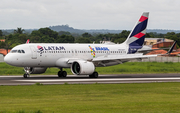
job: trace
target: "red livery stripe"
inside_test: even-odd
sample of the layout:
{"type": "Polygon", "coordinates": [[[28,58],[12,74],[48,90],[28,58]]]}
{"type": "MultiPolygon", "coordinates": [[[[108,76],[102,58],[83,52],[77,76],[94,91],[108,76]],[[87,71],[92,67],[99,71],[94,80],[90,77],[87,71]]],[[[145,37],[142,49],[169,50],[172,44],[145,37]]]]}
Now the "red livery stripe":
{"type": "Polygon", "coordinates": [[[37,48],[39,49],[43,47],[38,45],[37,48]]]}
{"type": "Polygon", "coordinates": [[[140,16],[142,17],[138,20],[141,22],[142,22],[147,19],[148,19],[148,18],[144,16],[140,16]]]}
{"type": "Polygon", "coordinates": [[[140,32],[140,33],[137,34],[132,37],[140,38],[146,34],[140,32]]]}

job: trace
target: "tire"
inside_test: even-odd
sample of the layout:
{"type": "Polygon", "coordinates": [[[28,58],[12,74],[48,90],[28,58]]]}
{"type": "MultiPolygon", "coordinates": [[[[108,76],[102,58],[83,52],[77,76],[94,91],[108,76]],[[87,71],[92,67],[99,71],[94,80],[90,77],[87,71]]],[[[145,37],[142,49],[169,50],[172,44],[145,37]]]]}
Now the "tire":
{"type": "Polygon", "coordinates": [[[67,72],[65,71],[64,71],[61,73],[62,77],[66,77],[67,76],[67,72]]]}
{"type": "Polygon", "coordinates": [[[93,74],[93,78],[98,78],[98,72],[94,72],[93,74]]]}
{"type": "Polygon", "coordinates": [[[58,77],[62,77],[62,71],[59,71],[58,73],[58,77]]]}
{"type": "Polygon", "coordinates": [[[89,74],[89,78],[93,78],[93,77],[92,73],[90,76],[89,74]]]}
{"type": "Polygon", "coordinates": [[[93,72],[93,74],[89,75],[89,78],[98,78],[98,72],[93,72]]]}
{"type": "Polygon", "coordinates": [[[28,77],[28,74],[24,74],[23,77],[26,78],[28,77]]]}

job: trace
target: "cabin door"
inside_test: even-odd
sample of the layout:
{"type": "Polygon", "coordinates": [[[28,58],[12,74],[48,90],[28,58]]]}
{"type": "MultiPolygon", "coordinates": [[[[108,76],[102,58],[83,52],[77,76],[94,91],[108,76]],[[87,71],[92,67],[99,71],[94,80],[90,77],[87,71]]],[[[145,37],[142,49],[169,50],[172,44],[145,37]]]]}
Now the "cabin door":
{"type": "Polygon", "coordinates": [[[33,59],[37,59],[37,52],[34,46],[30,46],[31,51],[32,55],[31,58],[33,59]]]}

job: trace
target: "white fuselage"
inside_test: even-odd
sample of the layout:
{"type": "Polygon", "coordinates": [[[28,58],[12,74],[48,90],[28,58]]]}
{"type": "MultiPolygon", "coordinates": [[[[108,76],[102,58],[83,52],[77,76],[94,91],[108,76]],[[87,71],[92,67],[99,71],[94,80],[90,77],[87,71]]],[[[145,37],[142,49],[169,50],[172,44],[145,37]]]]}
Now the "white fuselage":
{"type": "Polygon", "coordinates": [[[15,47],[11,50],[11,52],[6,55],[5,60],[6,60],[8,64],[21,67],[58,67],[67,68],[71,66],[67,63],[67,60],[74,59],[79,59],[88,61],[92,61],[94,57],[95,58],[103,56],[112,55],[126,55],[128,52],[128,46],[127,46],[124,44],[77,44],[72,44],[54,43],[35,43],[31,44],[22,44],[15,47]],[[22,51],[23,49],[25,53],[21,52],[18,52],[18,50],[22,51]]]}

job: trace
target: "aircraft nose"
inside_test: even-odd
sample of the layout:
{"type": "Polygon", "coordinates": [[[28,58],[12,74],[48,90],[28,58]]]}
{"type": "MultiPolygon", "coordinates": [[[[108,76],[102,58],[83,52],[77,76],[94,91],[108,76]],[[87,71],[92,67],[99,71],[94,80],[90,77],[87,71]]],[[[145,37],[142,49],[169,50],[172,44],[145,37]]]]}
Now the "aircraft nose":
{"type": "Polygon", "coordinates": [[[4,57],[4,61],[8,64],[11,64],[12,63],[11,58],[8,54],[4,57]]]}

